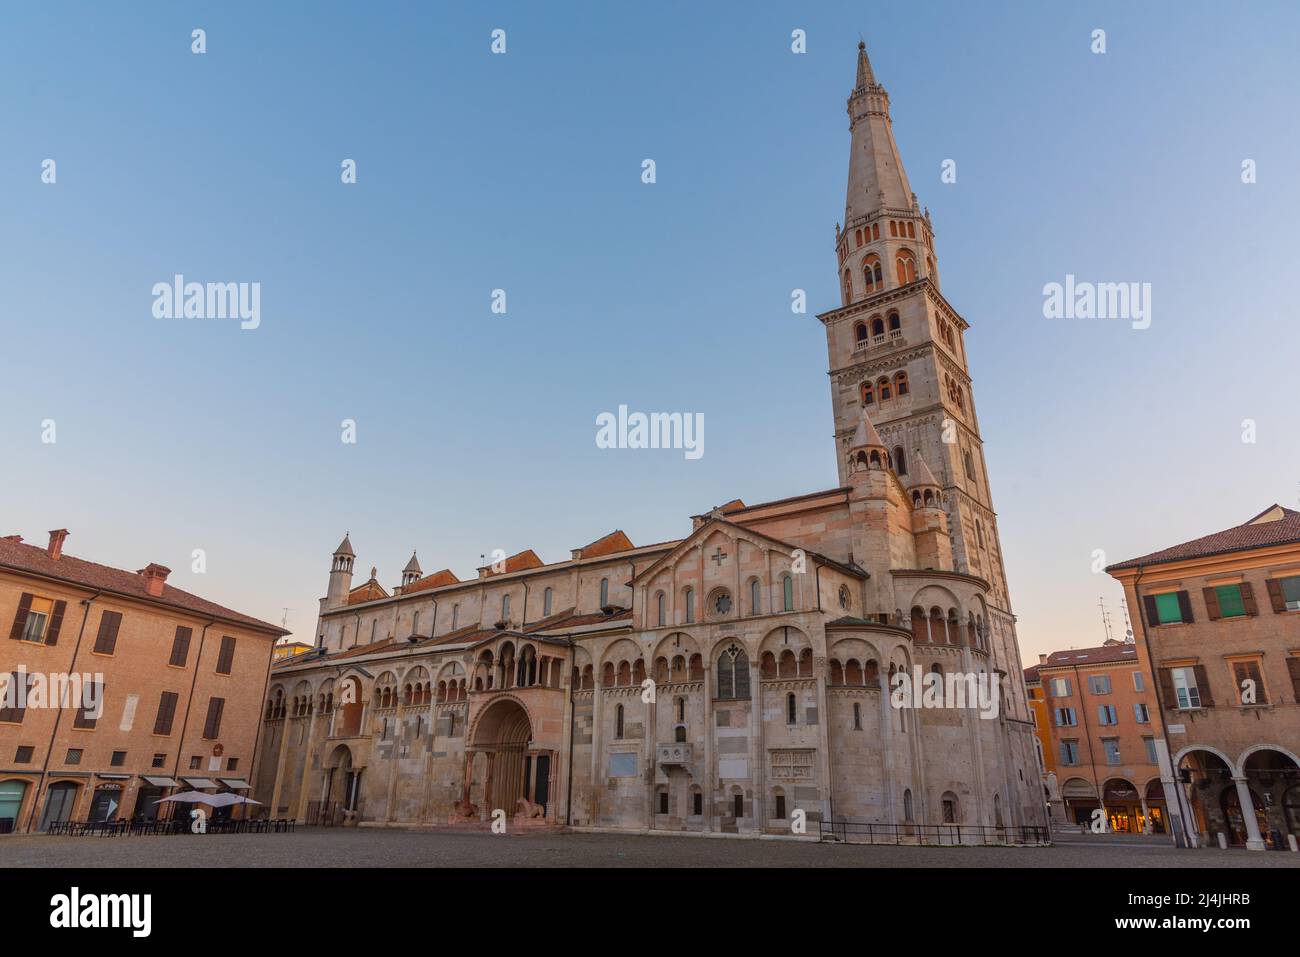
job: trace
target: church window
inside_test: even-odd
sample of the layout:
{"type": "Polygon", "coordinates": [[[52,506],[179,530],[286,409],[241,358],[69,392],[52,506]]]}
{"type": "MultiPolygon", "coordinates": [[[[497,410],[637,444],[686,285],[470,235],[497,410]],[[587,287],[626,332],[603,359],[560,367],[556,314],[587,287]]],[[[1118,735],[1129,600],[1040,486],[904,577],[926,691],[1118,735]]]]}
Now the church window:
{"type": "Polygon", "coordinates": [[[720,654],[718,661],[717,699],[750,699],[750,684],[747,654],[743,649],[733,644],[720,654]]]}
{"type": "Polygon", "coordinates": [[[501,610],[501,617],[503,621],[508,621],[510,613],[510,596],[507,594],[502,597],[501,610]]]}
{"type": "Polygon", "coordinates": [[[864,406],[874,404],[874,391],[872,383],[868,382],[863,384],[862,389],[862,403],[864,406]]]}
{"type": "Polygon", "coordinates": [[[743,793],[736,793],[733,798],[733,808],[735,817],[740,818],[744,817],[744,810],[743,793]]]}
{"type": "MultiPolygon", "coordinates": [[[[897,474],[904,475],[908,474],[905,454],[903,448],[900,446],[893,449],[893,457],[897,474]]],[[[905,379],[899,391],[900,395],[905,394],[905,379]]]]}
{"type": "Polygon", "coordinates": [[[457,628],[458,613],[459,605],[454,603],[452,613],[452,630],[456,630],[457,628]]]}
{"type": "Polygon", "coordinates": [[[984,545],[982,526],[978,518],[975,523],[976,534],[978,546],[982,548],[984,545]]]}
{"type": "Polygon", "coordinates": [[[895,390],[898,396],[908,395],[909,387],[906,371],[901,371],[896,373],[894,378],[895,386],[895,390]]]}
{"type": "Polygon", "coordinates": [[[957,796],[951,792],[945,792],[942,798],[942,821],[946,824],[952,824],[957,823],[958,807],[957,796]]]}
{"type": "Polygon", "coordinates": [[[880,227],[879,223],[874,223],[872,226],[872,236],[873,240],[880,240],[880,227]]]}
{"type": "Polygon", "coordinates": [[[676,701],[677,718],[678,722],[685,722],[685,698],[679,697],[676,701]]]}
{"type": "Polygon", "coordinates": [[[907,228],[907,233],[910,238],[915,238],[915,227],[913,222],[909,222],[906,224],[907,228]]]}
{"type": "Polygon", "coordinates": [[[901,332],[901,321],[898,312],[891,312],[888,317],[888,327],[891,333],[901,332]]]}
{"type": "Polygon", "coordinates": [[[609,605],[609,580],[606,578],[602,578],[600,584],[600,607],[603,608],[609,605]]]}
{"type": "Polygon", "coordinates": [[[851,271],[846,269],[843,275],[843,293],[844,301],[846,305],[852,301],[852,294],[851,271]]]}
{"type": "Polygon", "coordinates": [[[911,253],[907,251],[900,251],[896,258],[896,264],[898,283],[903,285],[916,280],[916,273],[915,262],[911,253]]]}
{"type": "Polygon", "coordinates": [[[785,575],[782,582],[783,588],[783,610],[790,611],[794,610],[793,593],[793,582],[791,576],[785,575]]]}
{"type": "Polygon", "coordinates": [[[789,693],[787,696],[787,724],[792,725],[796,724],[797,710],[797,703],[795,694],[789,693]]]}
{"type": "Polygon", "coordinates": [[[669,814],[669,796],[667,790],[661,788],[658,792],[658,814],[669,814]]]}
{"type": "Polygon", "coordinates": [[[855,342],[860,343],[865,342],[868,337],[867,327],[864,323],[858,322],[854,328],[854,334],[855,342]]]}
{"type": "Polygon", "coordinates": [[[656,596],[657,612],[657,624],[661,627],[666,624],[666,597],[663,591],[659,591],[656,596]]]}
{"type": "Polygon", "coordinates": [[[863,244],[863,234],[860,228],[855,231],[855,236],[856,246],[859,247],[863,244]]]}
{"type": "Polygon", "coordinates": [[[881,264],[879,258],[872,253],[864,259],[862,268],[864,284],[867,293],[883,288],[883,277],[881,264]]]}
{"type": "Polygon", "coordinates": [[[685,603],[685,622],[694,622],[694,592],[692,588],[688,587],[684,591],[685,603]]]}
{"type": "Polygon", "coordinates": [[[913,801],[911,789],[905,789],[904,796],[904,819],[907,823],[913,821],[913,801]]]}
{"type": "Polygon", "coordinates": [[[880,398],[882,402],[891,398],[891,394],[889,380],[883,376],[877,383],[880,398]]]}
{"type": "Polygon", "coordinates": [[[898,237],[897,221],[891,220],[890,219],[889,224],[890,233],[891,237],[898,237]]]}
{"type": "Polygon", "coordinates": [[[616,730],[615,737],[620,739],[624,737],[624,731],[625,711],[624,706],[620,704],[616,710],[616,730]]]}
{"type": "Polygon", "coordinates": [[[963,450],[963,458],[964,466],[967,477],[972,479],[975,478],[972,458],[969,450],[963,450]]]}
{"type": "Polygon", "coordinates": [[[873,336],[882,336],[885,331],[884,321],[879,317],[875,317],[871,323],[871,331],[873,336]]]}
{"type": "Polygon", "coordinates": [[[856,702],[853,705],[853,730],[862,730],[861,709],[860,703],[856,702]]]}
{"type": "Polygon", "coordinates": [[[549,616],[552,614],[553,598],[553,589],[548,587],[544,590],[543,605],[543,616],[549,616]]]}
{"type": "Polygon", "coordinates": [[[761,614],[760,592],[761,592],[759,581],[756,578],[750,581],[750,592],[751,614],[756,615],[761,614]]]}
{"type": "Polygon", "coordinates": [[[730,612],[732,605],[732,600],[728,592],[724,589],[720,589],[713,594],[711,603],[714,614],[721,616],[725,616],[730,612]]]}

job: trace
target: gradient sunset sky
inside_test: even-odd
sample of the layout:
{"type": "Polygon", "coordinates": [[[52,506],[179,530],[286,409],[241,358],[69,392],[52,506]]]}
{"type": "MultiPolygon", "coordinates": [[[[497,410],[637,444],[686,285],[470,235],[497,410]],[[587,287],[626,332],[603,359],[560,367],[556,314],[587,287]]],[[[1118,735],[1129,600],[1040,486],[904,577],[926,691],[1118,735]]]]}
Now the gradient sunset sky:
{"type": "Polygon", "coordinates": [[[822,3],[480,4],[33,4],[4,11],[0,73],[7,104],[0,162],[0,310],[7,372],[0,381],[0,532],[43,544],[47,529],[69,527],[68,553],[132,570],[154,561],[174,569],[169,583],[273,622],[310,641],[334,546],[350,530],[361,582],[372,563],[390,587],[415,547],[426,573],[447,566],[466,579],[490,551],[532,548],[548,563],[618,527],[639,545],[687,535],[690,515],[738,496],[751,504],[836,485],[824,331],[813,314],[838,305],[833,227],[843,214],[849,143],[845,110],[860,34],[891,98],[895,132],[914,190],[933,215],[944,294],[972,325],[966,343],[1023,656],[1102,641],[1101,596],[1123,632],[1120,587],[1092,569],[1096,548],[1112,563],[1243,522],[1274,502],[1296,508],[1300,492],[1293,307],[1300,183],[1295,4],[822,3]],[[180,272],[190,280],[261,282],[261,327],[153,318],[151,286],[180,272]],[[704,413],[705,455],[597,449],[594,417],[618,408],[704,413]],[[1043,285],[1065,279],[1152,284],[1153,324],[1043,318],[1043,285]],[[808,290],[809,314],[790,313],[793,288],[808,290]],[[507,55],[488,52],[492,29],[507,30],[507,55]],[[489,312],[493,288],[507,291],[508,315],[489,312]],[[358,184],[339,183],[344,158],[357,160],[358,184]],[[207,30],[207,54],[189,52],[194,27],[207,30]],[[357,445],[340,442],[340,422],[357,421],[357,445]],[[806,30],[808,53],[790,53],[793,29],[806,30]],[[44,159],[57,160],[57,185],[40,182],[44,159]],[[643,159],[656,160],[658,183],[641,184],[643,159]],[[207,574],[190,572],[194,548],[207,551],[207,574]],[[957,162],[957,183],[939,181],[945,159],[957,162]],[[1106,30],[1107,53],[1089,51],[1096,28],[1106,30]],[[44,419],[56,421],[57,443],[41,443],[44,419]],[[1256,161],[1258,183],[1242,184],[1245,159],[1256,161]],[[1244,419],[1255,420],[1258,441],[1242,442],[1244,419]]]}

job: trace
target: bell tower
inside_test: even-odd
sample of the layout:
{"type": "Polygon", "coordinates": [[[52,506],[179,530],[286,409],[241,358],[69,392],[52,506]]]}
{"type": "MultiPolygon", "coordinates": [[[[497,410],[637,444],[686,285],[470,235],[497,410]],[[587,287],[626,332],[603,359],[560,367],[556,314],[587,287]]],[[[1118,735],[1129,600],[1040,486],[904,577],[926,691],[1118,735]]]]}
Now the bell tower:
{"type": "Polygon", "coordinates": [[[853,485],[851,448],[862,415],[867,412],[888,455],[888,463],[906,488],[920,490],[923,515],[918,518],[925,554],[924,565],[977,576],[989,582],[990,623],[1005,644],[998,664],[1013,674],[1020,664],[963,337],[969,326],[941,292],[934,229],[928,209],[922,210],[912,190],[894,135],[888,94],[876,77],[864,43],[858,45],[855,82],[847,101],[850,151],[844,222],[835,226],[835,246],[840,306],[818,316],[826,329],[834,421],[834,442],[841,486],[853,485]]]}

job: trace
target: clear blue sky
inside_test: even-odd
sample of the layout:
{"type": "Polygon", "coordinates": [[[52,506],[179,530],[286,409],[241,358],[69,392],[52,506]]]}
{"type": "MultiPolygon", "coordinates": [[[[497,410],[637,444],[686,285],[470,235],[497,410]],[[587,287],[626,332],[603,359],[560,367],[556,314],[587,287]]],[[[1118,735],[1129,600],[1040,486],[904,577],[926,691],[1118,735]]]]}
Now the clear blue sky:
{"type": "Polygon", "coordinates": [[[843,214],[848,142],[845,111],[859,32],[892,99],[895,130],[915,191],[934,216],[945,294],[972,324],[967,343],[1024,656],[1100,640],[1099,596],[1118,608],[1119,587],[1090,571],[1095,548],[1113,562],[1243,521],[1276,500],[1294,507],[1300,491],[1300,445],[1295,438],[1294,286],[1300,137],[1295,124],[1300,16],[1293,4],[816,4],[336,4],[277,3],[10,6],[0,29],[0,83],[6,102],[0,165],[0,305],[6,373],[0,380],[0,529],[42,542],[49,527],[70,527],[69,553],[133,569],[155,560],[174,569],[171,583],[276,622],[309,640],[334,545],[350,529],[362,573],[373,563],[390,586],[415,546],[424,567],[471,576],[481,553],[532,547],[549,562],[619,526],[639,544],[685,535],[689,515],[736,496],[756,502],[835,485],[824,333],[812,313],[838,304],[832,227],[843,214]],[[151,286],[179,272],[194,280],[262,282],[262,328],[153,319],[151,286]],[[618,407],[704,412],[706,453],[599,451],[594,416],[618,407]],[[1043,319],[1041,288],[1065,277],[1153,284],[1153,325],[1043,319]],[[791,315],[790,290],[808,289],[810,314],[791,315]],[[358,185],[339,184],[342,159],[358,161],[358,185]],[[489,32],[507,30],[508,54],[489,54],[489,32]],[[508,291],[508,316],[488,311],[495,287],[508,291]],[[208,573],[190,574],[191,549],[207,550],[208,573]],[[358,421],[357,445],[339,442],[342,419],[358,421]],[[189,53],[193,28],[207,29],[207,54],[189,53]],[[808,54],[790,53],[792,29],[807,30],[808,54]],[[1106,29],[1108,53],[1089,52],[1092,29],[1106,29]],[[645,157],[658,162],[658,184],[639,182],[645,157]],[[57,185],[39,182],[44,158],[57,160],[57,185]],[[940,163],[957,160],[958,183],[940,184],[940,163]],[[1244,158],[1258,162],[1258,184],[1240,183],[1244,158]],[[1258,442],[1241,443],[1242,419],[1257,420],[1258,442]],[[45,418],[56,420],[57,444],[39,442],[45,418]]]}

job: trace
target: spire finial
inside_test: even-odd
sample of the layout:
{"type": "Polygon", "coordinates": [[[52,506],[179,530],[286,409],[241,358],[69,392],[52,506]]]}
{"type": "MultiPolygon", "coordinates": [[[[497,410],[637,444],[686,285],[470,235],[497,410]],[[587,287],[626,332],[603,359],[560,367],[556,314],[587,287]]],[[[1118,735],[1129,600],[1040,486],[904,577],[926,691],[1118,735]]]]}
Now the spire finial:
{"type": "Polygon", "coordinates": [[[857,71],[855,89],[863,89],[869,86],[876,86],[876,81],[867,54],[865,41],[860,40],[858,48],[857,71]]]}

